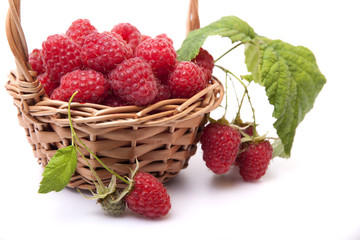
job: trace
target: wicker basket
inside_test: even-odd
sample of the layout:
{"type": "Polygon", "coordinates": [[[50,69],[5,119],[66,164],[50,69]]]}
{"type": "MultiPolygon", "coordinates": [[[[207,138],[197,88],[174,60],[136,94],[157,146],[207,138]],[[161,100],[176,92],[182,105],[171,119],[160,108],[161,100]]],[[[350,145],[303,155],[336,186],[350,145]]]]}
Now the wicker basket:
{"type": "MultiPolygon", "coordinates": [[[[139,162],[139,171],[149,172],[163,182],[170,180],[182,169],[187,167],[189,159],[196,151],[202,126],[206,123],[206,114],[215,109],[221,102],[224,92],[223,86],[216,78],[212,78],[212,83],[205,89],[190,99],[171,99],[162,101],[146,107],[126,106],[114,108],[97,104],[71,104],[71,113],[75,129],[80,139],[109,167],[120,175],[127,175],[135,163],[136,158],[139,162]]],[[[71,144],[71,135],[67,113],[68,102],[50,100],[36,77],[36,72],[32,71],[28,59],[28,50],[20,22],[20,0],[9,0],[10,7],[7,17],[6,28],[9,44],[16,61],[17,70],[10,73],[6,88],[8,93],[13,97],[14,103],[18,110],[19,123],[25,130],[27,138],[33,149],[34,155],[38,160],[39,164],[46,165],[57,149],[65,147],[71,144]]],[[[94,189],[93,181],[95,179],[84,160],[79,156],[76,171],[68,186],[83,189],[94,189]]],[[[199,28],[198,7],[197,1],[190,1],[187,25],[187,32],[199,28]]],[[[82,149],[85,156],[90,159],[90,163],[106,185],[111,180],[111,174],[100,165],[86,150],[82,149]]],[[[125,187],[119,182],[117,188],[125,187]]]]}

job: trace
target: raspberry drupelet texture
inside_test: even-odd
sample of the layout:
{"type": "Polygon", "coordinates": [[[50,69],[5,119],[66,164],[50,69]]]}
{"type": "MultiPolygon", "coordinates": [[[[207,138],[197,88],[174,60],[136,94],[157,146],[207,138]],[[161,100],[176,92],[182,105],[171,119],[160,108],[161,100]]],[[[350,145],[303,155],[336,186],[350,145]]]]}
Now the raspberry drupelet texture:
{"type": "Polygon", "coordinates": [[[80,45],[81,47],[84,43],[85,37],[90,34],[94,32],[97,32],[97,29],[92,25],[88,19],[79,19],[75,21],[74,21],[68,29],[65,34],[67,36],[76,43],[80,45]]]}
{"type": "Polygon", "coordinates": [[[154,103],[158,102],[163,100],[170,99],[171,95],[170,93],[169,86],[165,84],[159,83],[158,81],[158,93],[155,98],[153,102],[154,103]]]}
{"type": "Polygon", "coordinates": [[[111,84],[111,88],[112,92],[128,105],[144,106],[149,104],[153,102],[158,92],[156,80],[154,75],[149,64],[144,60],[137,57],[125,60],[120,64],[113,70],[108,74],[111,84]]]}
{"type": "Polygon", "coordinates": [[[100,204],[106,214],[112,216],[121,216],[124,212],[126,208],[126,204],[123,200],[115,202],[114,199],[117,199],[120,195],[121,194],[117,191],[116,191],[113,193],[108,195],[104,198],[101,198],[97,199],[97,203],[101,203],[100,204]]]}
{"type": "Polygon", "coordinates": [[[258,180],[266,173],[268,166],[272,157],[273,149],[269,141],[265,140],[260,142],[249,142],[242,145],[240,150],[241,152],[237,158],[236,161],[240,169],[239,173],[243,178],[246,181],[258,180]]]}
{"type": "Polygon", "coordinates": [[[206,163],[206,166],[216,174],[222,174],[228,172],[235,161],[239,148],[241,142],[240,133],[235,129],[227,125],[223,125],[218,123],[210,123],[205,127],[200,140],[203,152],[203,158],[206,163]]]}
{"type": "Polygon", "coordinates": [[[118,97],[111,92],[106,98],[102,100],[101,104],[112,107],[118,107],[123,106],[125,105],[123,101],[118,97]]]}
{"type": "Polygon", "coordinates": [[[41,50],[39,49],[34,49],[29,55],[29,62],[33,70],[36,71],[38,76],[44,73],[45,73],[45,69],[42,58],[41,50]]]}
{"type": "Polygon", "coordinates": [[[162,38],[151,38],[141,42],[137,47],[134,56],[142,58],[150,64],[155,75],[159,80],[167,79],[169,74],[174,68],[177,62],[176,58],[177,58],[176,52],[174,48],[171,43],[167,40],[162,38]]]}
{"type": "Polygon", "coordinates": [[[195,63],[200,67],[201,67],[204,72],[206,75],[207,82],[208,81],[210,81],[214,66],[214,60],[211,54],[206,50],[202,48],[201,47],[198,54],[194,59],[190,60],[195,63]]]}
{"type": "Polygon", "coordinates": [[[50,97],[53,91],[59,86],[59,83],[60,82],[51,80],[47,73],[44,73],[40,75],[39,74],[38,79],[41,83],[45,90],[46,94],[50,97]]]}
{"type": "Polygon", "coordinates": [[[151,37],[147,35],[143,35],[142,33],[141,38],[141,42],[151,38],[151,37]]]}
{"type": "Polygon", "coordinates": [[[204,72],[194,62],[188,62],[184,61],[186,62],[181,62],[177,64],[175,69],[171,74],[168,80],[168,84],[170,89],[171,95],[174,98],[189,98],[204,89],[207,85],[204,72]]]}
{"type": "Polygon", "coordinates": [[[78,91],[73,100],[74,102],[85,103],[100,103],[103,99],[107,97],[109,90],[109,80],[104,77],[104,75],[99,72],[92,70],[76,70],[65,75],[61,78],[60,85],[57,89],[55,89],[51,96],[51,99],[56,100],[69,101],[74,92],[78,91]]]}
{"type": "Polygon", "coordinates": [[[47,40],[42,43],[42,48],[41,53],[46,71],[51,79],[55,81],[60,81],[60,78],[67,73],[77,69],[81,69],[83,66],[80,56],[81,48],[78,44],[74,43],[71,39],[64,35],[56,34],[48,37],[47,40]]]}
{"type": "Polygon", "coordinates": [[[129,209],[140,214],[150,218],[159,218],[165,216],[169,211],[171,207],[170,198],[168,194],[166,189],[159,180],[150,174],[149,173],[139,172],[134,178],[134,187],[130,193],[125,197],[125,201],[129,209]]]}
{"type": "Polygon", "coordinates": [[[122,37],[128,44],[132,49],[134,51],[139,43],[141,42],[141,34],[139,30],[136,27],[129,23],[120,23],[116,25],[115,25],[111,31],[116,33],[122,36],[122,37]]]}
{"type": "Polygon", "coordinates": [[[169,37],[168,37],[166,33],[163,33],[158,35],[154,38],[162,38],[168,41],[173,45],[173,40],[169,37]]]}
{"type": "Polygon", "coordinates": [[[119,34],[108,32],[103,32],[101,33],[95,32],[88,35],[85,39],[84,44],[81,49],[81,58],[84,63],[87,67],[103,73],[107,73],[116,67],[116,65],[120,63],[124,60],[132,57],[133,54],[132,50],[119,34]]]}

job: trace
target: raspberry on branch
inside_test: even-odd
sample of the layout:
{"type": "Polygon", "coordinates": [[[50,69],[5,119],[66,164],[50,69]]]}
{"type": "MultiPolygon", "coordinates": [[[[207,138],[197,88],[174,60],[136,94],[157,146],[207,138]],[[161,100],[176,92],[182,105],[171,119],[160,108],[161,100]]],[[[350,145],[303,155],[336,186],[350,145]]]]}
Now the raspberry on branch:
{"type": "Polygon", "coordinates": [[[259,142],[255,141],[244,143],[241,147],[241,152],[236,160],[238,165],[240,169],[239,172],[245,181],[257,180],[264,176],[266,172],[271,159],[272,159],[273,148],[268,140],[263,140],[259,142]]]}
{"type": "Polygon", "coordinates": [[[201,145],[203,152],[203,158],[206,163],[206,166],[216,174],[222,174],[228,172],[235,161],[238,153],[241,140],[239,131],[229,126],[218,123],[210,123],[205,127],[200,139],[201,145]]]}
{"type": "Polygon", "coordinates": [[[167,215],[171,207],[170,197],[168,194],[166,189],[158,179],[149,173],[140,172],[135,175],[134,180],[134,186],[132,190],[128,193],[124,200],[127,204],[128,208],[135,212],[150,218],[159,218],[167,215]]]}

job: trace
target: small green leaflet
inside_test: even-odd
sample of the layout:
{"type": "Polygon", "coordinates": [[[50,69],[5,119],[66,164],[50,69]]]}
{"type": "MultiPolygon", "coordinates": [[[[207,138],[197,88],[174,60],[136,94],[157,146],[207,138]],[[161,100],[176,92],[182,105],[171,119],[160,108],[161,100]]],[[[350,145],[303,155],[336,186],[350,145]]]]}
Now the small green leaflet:
{"type": "Polygon", "coordinates": [[[266,93],[270,103],[274,106],[273,117],[277,119],[274,124],[277,133],[280,138],[283,145],[284,154],[289,156],[292,146],[297,126],[303,120],[305,116],[312,108],[316,98],[326,81],[325,77],[321,73],[316,63],[315,57],[311,51],[304,47],[300,46],[294,46],[279,40],[271,40],[261,37],[253,39],[252,47],[248,44],[246,48],[245,53],[247,59],[246,63],[249,71],[253,74],[254,81],[265,87],[266,93]]]}
{"type": "Polygon", "coordinates": [[[180,61],[189,61],[195,57],[198,53],[200,48],[203,44],[208,36],[215,35],[219,35],[223,37],[227,37],[231,39],[232,43],[240,41],[245,42],[250,40],[255,37],[255,33],[253,29],[244,21],[234,16],[227,16],[204,27],[196,30],[189,33],[187,37],[182,44],[181,48],[177,52],[179,62],[180,61]]]}
{"type": "Polygon", "coordinates": [[[273,150],[272,158],[279,157],[285,158],[289,158],[290,157],[287,153],[286,155],[284,151],[284,146],[281,141],[280,139],[276,139],[272,144],[273,150]]]}
{"type": "Polygon", "coordinates": [[[58,192],[65,188],[69,182],[71,177],[76,169],[77,161],[77,157],[76,148],[72,145],[58,150],[57,151],[46,166],[43,173],[43,178],[40,184],[39,193],[47,193],[53,191],[58,192]]]}

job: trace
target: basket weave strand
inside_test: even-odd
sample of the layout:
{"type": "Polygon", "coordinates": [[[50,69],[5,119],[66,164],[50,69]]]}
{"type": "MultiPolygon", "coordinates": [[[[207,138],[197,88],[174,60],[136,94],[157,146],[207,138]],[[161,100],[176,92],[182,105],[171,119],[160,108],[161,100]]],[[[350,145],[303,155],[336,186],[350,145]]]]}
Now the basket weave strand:
{"type": "MultiPolygon", "coordinates": [[[[177,175],[180,170],[187,167],[190,157],[195,154],[202,128],[206,121],[206,114],[218,107],[224,95],[223,85],[214,77],[208,87],[189,99],[169,99],[144,107],[131,106],[113,107],[88,103],[83,104],[71,103],[71,114],[74,128],[80,140],[110,168],[120,175],[128,175],[137,158],[139,162],[139,171],[148,172],[157,177],[160,181],[165,182],[177,175]]],[[[20,0],[9,0],[9,9],[6,22],[6,31],[10,47],[15,57],[17,70],[10,73],[9,80],[6,85],[7,92],[13,97],[13,101],[18,110],[18,119],[20,124],[25,130],[26,136],[39,163],[44,166],[48,163],[57,150],[70,145],[72,140],[67,109],[69,103],[49,99],[37,77],[36,72],[32,70],[28,60],[28,52],[25,37],[20,22],[20,0]]],[[[77,169],[68,186],[83,189],[94,189],[95,178],[83,158],[78,157],[77,169]]],[[[110,182],[111,174],[99,164],[89,152],[79,144],[80,150],[106,185],[110,182]]],[[[187,25],[187,31],[193,30],[199,27],[198,10],[198,4],[197,0],[190,0],[187,25]]],[[[125,187],[122,183],[118,182],[117,188],[125,187]]]]}

